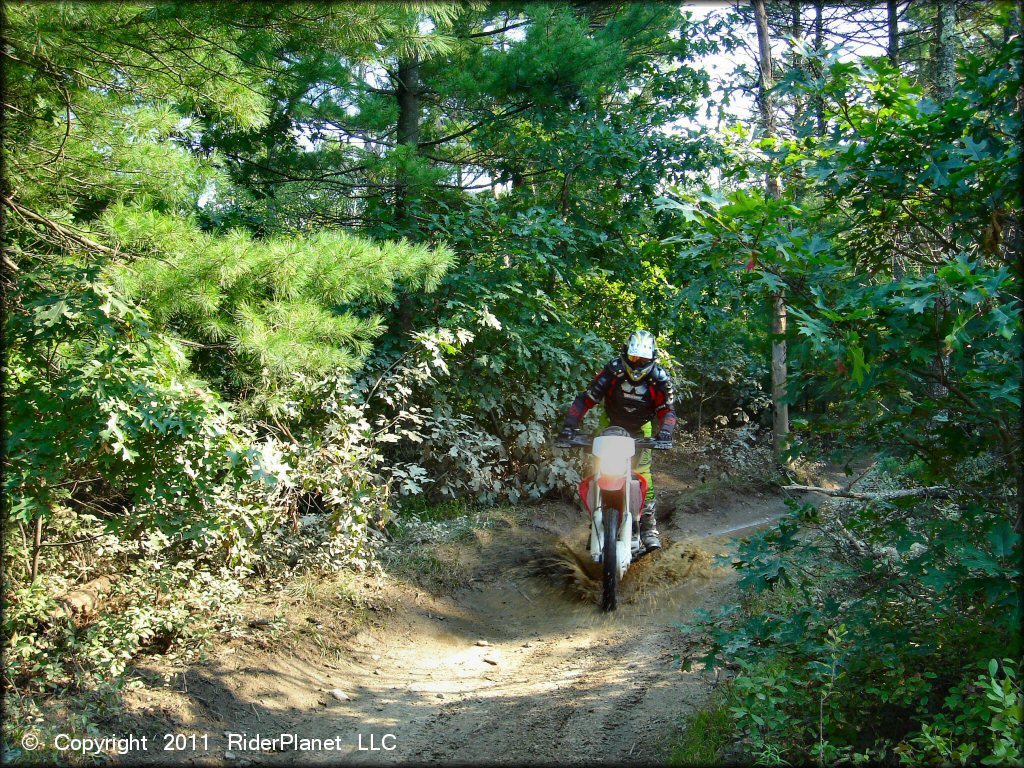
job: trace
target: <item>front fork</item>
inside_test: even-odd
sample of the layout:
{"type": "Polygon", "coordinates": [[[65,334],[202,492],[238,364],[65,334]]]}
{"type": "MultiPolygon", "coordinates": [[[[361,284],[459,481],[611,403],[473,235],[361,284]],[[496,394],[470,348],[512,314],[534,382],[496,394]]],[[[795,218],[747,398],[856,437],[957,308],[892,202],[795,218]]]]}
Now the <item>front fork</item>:
{"type": "Polygon", "coordinates": [[[590,538],[590,551],[592,559],[595,563],[603,561],[603,509],[598,505],[593,511],[591,515],[590,538]]]}

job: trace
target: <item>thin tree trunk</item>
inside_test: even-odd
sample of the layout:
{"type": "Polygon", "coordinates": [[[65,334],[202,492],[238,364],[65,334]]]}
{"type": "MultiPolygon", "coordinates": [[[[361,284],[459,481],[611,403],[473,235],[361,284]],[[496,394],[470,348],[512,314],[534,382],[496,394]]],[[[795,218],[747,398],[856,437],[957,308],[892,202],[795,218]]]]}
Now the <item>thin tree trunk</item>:
{"type": "Polygon", "coordinates": [[[32,567],[30,556],[31,549],[28,544],[28,538],[26,532],[25,525],[23,522],[19,522],[18,524],[23,546],[23,553],[25,560],[24,564],[25,570],[25,575],[31,579],[32,567]]]}
{"type": "Polygon", "coordinates": [[[898,0],[887,0],[887,17],[888,39],[887,56],[891,64],[895,67],[899,68],[899,57],[898,0]]]}
{"type": "Polygon", "coordinates": [[[955,89],[955,32],[956,10],[955,0],[940,0],[937,10],[936,45],[936,92],[940,101],[945,101],[952,97],[955,89]]]}
{"type": "MultiPolygon", "coordinates": [[[[814,5],[815,9],[815,49],[819,51],[822,49],[824,40],[823,9],[823,0],[816,0],[814,5]]],[[[815,108],[817,123],[817,133],[819,137],[824,136],[826,130],[824,112],[824,96],[817,92],[814,97],[815,108]]],[[[815,75],[819,77],[822,73],[820,64],[815,63],[815,75]]]]}
{"type": "MultiPolygon", "coordinates": [[[[945,102],[953,96],[955,89],[955,59],[956,55],[955,40],[956,0],[940,0],[937,11],[936,46],[936,92],[939,100],[945,102]]],[[[935,375],[935,380],[931,387],[930,395],[937,400],[942,400],[947,396],[948,390],[945,384],[950,358],[941,341],[943,335],[942,331],[949,312],[949,296],[943,291],[938,296],[934,306],[936,342],[937,347],[932,364],[932,371],[935,375]]],[[[947,240],[953,240],[952,227],[946,227],[945,234],[947,240]]],[[[947,253],[946,258],[952,258],[955,254],[947,253]]],[[[942,410],[936,415],[944,415],[946,411],[942,410]]]]}
{"type": "MultiPolygon", "coordinates": [[[[772,341],[772,400],[774,409],[773,424],[773,446],[776,457],[780,459],[787,446],[789,429],[788,406],[785,400],[787,380],[786,359],[787,353],[785,337],[787,318],[785,292],[780,290],[772,296],[772,313],[770,329],[772,341]]],[[[764,0],[753,0],[759,47],[759,62],[761,77],[759,99],[760,111],[766,137],[773,137],[777,135],[772,94],[773,78],[769,31],[764,0]]],[[[778,178],[773,169],[766,171],[765,184],[767,197],[778,200],[781,196],[778,178]]]]}
{"type": "MultiPolygon", "coordinates": [[[[797,45],[802,45],[804,34],[801,9],[802,5],[801,0],[790,0],[790,33],[793,40],[797,45]]],[[[802,127],[806,110],[806,98],[798,94],[793,94],[793,126],[802,127]]],[[[790,67],[806,72],[806,63],[804,58],[793,54],[790,67]]],[[[803,177],[803,171],[799,164],[793,167],[792,178],[798,184],[803,177]]]]}
{"type": "MultiPolygon", "coordinates": [[[[888,37],[887,56],[891,64],[898,69],[899,65],[899,38],[898,21],[899,5],[898,0],[887,0],[887,19],[888,37]]],[[[904,278],[906,270],[903,258],[901,255],[902,249],[898,247],[891,250],[891,267],[894,281],[899,282],[904,278]]]]}
{"type": "MultiPolygon", "coordinates": [[[[760,86],[758,102],[765,136],[774,138],[777,134],[774,110],[774,100],[771,93],[773,82],[772,63],[769,32],[764,0],[753,0],[759,47],[760,86]]],[[[774,199],[779,199],[781,195],[779,189],[778,178],[770,167],[765,176],[765,187],[768,195],[774,199]]]]}
{"type": "Polygon", "coordinates": [[[785,337],[787,329],[787,308],[784,290],[773,295],[771,326],[772,346],[772,362],[771,366],[773,413],[773,448],[777,457],[781,457],[782,452],[788,447],[789,421],[788,404],[785,400],[787,389],[787,346],[785,337]]]}
{"type": "MultiPolygon", "coordinates": [[[[400,61],[397,72],[396,95],[399,111],[397,129],[397,144],[402,147],[411,147],[411,151],[415,152],[419,141],[420,121],[420,100],[419,59],[414,55],[411,59],[400,61]]],[[[409,183],[404,171],[399,171],[396,180],[396,196],[395,203],[396,219],[403,223],[407,217],[407,209],[409,189],[409,183]]]]}
{"type": "Polygon", "coordinates": [[[34,582],[38,574],[39,559],[42,546],[43,532],[43,521],[42,517],[37,517],[35,523],[31,569],[30,578],[30,582],[34,582]]]}
{"type": "MultiPolygon", "coordinates": [[[[803,39],[803,28],[801,16],[801,4],[800,0],[790,0],[790,10],[791,14],[790,25],[790,34],[795,43],[800,44],[803,39]]],[[[794,97],[794,124],[799,126],[804,110],[804,98],[796,94],[794,97]]],[[[802,60],[794,54],[791,65],[795,68],[803,68],[802,60]]]]}

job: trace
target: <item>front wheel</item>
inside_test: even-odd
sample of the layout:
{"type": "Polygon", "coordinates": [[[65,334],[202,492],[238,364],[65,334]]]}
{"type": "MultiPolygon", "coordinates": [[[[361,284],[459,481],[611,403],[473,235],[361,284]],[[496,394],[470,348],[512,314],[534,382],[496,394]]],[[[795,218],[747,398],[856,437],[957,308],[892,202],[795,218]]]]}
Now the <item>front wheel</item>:
{"type": "Polygon", "coordinates": [[[604,541],[603,552],[603,594],[602,607],[604,611],[614,611],[617,607],[617,592],[619,577],[619,572],[617,560],[618,548],[618,511],[613,509],[605,509],[603,516],[604,541]]]}

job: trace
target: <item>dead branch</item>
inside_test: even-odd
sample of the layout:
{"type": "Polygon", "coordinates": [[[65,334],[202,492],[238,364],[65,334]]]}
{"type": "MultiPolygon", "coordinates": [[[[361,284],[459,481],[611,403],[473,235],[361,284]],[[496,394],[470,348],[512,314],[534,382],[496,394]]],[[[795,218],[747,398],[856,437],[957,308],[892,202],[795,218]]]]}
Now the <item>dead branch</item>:
{"type": "Polygon", "coordinates": [[[874,493],[862,493],[828,489],[820,487],[804,485],[782,485],[783,490],[803,492],[810,492],[819,493],[830,496],[869,501],[887,501],[895,499],[922,496],[929,496],[939,498],[949,498],[953,494],[952,489],[942,486],[931,486],[923,488],[894,490],[874,493]]]}
{"type": "Polygon", "coordinates": [[[3,199],[4,204],[28,220],[41,224],[48,229],[62,237],[72,241],[91,250],[97,251],[109,255],[117,255],[117,251],[94,241],[83,235],[76,233],[65,227],[21,205],[5,195],[3,199]]]}

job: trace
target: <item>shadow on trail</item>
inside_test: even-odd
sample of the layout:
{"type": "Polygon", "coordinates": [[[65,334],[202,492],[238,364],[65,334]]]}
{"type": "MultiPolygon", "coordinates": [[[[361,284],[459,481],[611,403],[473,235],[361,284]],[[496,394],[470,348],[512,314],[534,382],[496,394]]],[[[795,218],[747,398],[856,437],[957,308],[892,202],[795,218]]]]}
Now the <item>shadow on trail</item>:
{"type": "Polygon", "coordinates": [[[655,757],[655,742],[648,738],[693,706],[696,685],[672,672],[672,658],[638,645],[633,635],[607,636],[591,645],[545,642],[531,650],[531,664],[514,670],[510,650],[500,669],[481,662],[458,675],[448,666],[453,648],[438,647],[433,665],[391,670],[389,676],[378,676],[369,668],[345,670],[343,685],[352,698],[342,702],[323,694],[302,707],[293,699],[275,697],[275,692],[337,683],[318,680],[314,669],[294,670],[278,660],[259,669],[226,669],[213,665],[189,672],[187,697],[201,705],[197,711],[165,720],[165,725],[189,732],[199,727],[209,732],[209,751],[148,756],[141,764],[221,764],[224,759],[276,765],[416,763],[492,765],[648,763],[655,757]],[[274,738],[286,733],[294,742],[265,749],[241,747],[228,743],[228,732],[250,738],[274,738]],[[426,688],[424,674],[431,668],[445,670],[426,688]],[[240,690],[243,675],[251,685],[240,690]]]}
{"type": "Polygon", "coordinates": [[[669,503],[662,518],[665,547],[633,563],[620,584],[620,609],[609,614],[599,610],[602,574],[585,549],[586,519],[578,508],[564,503],[538,507],[529,522],[481,530],[432,552],[458,565],[468,577],[459,587],[445,594],[428,594],[413,586],[391,585],[402,602],[383,628],[370,625],[353,635],[332,637],[329,621],[319,628],[328,645],[314,643],[319,616],[297,612],[287,640],[265,636],[266,645],[240,640],[211,660],[188,670],[188,691],[177,690],[178,706],[165,714],[166,725],[218,734],[215,754],[163,756],[163,763],[220,764],[225,759],[251,760],[254,764],[424,763],[445,764],[649,764],[661,757],[657,738],[707,697],[699,673],[682,673],[678,664],[680,638],[676,623],[696,610],[718,606],[731,594],[736,573],[714,564],[714,556],[729,552],[720,529],[761,524],[783,501],[744,499],[734,505],[675,516],[669,503]],[[225,755],[224,731],[269,735],[288,732],[307,739],[335,739],[336,748],[225,755]],[[365,750],[389,733],[394,750],[365,750]]]}

